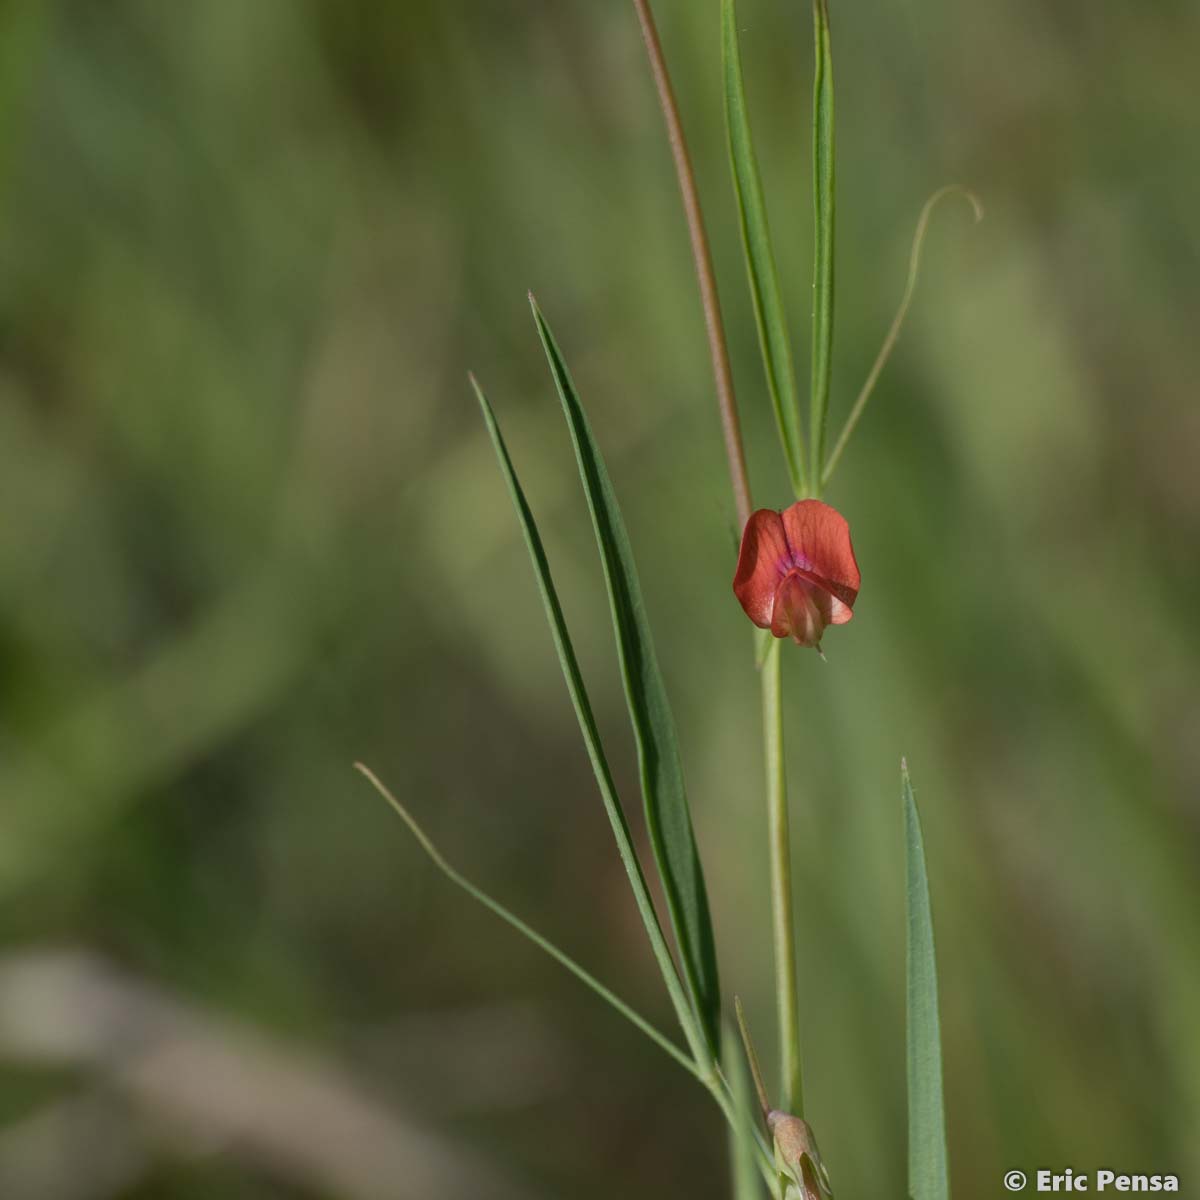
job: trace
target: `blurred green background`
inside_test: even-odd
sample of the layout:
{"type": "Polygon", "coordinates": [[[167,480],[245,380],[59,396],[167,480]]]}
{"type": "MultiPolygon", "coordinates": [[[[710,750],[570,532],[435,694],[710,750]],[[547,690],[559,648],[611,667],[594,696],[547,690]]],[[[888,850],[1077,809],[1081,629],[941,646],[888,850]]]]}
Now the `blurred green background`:
{"type": "MultiPolygon", "coordinates": [[[[715,1109],[682,1072],[549,961],[444,882],[349,764],[363,758],[411,805],[451,858],[663,1025],[671,1023],[576,731],[513,514],[464,378],[474,368],[495,403],[542,529],[628,808],[638,817],[636,776],[595,550],[563,426],[525,301],[533,288],[565,348],[624,504],[679,724],[728,993],[740,992],[770,1062],[773,1014],[757,689],[747,623],[732,596],[733,517],[700,317],[674,176],[630,4],[596,2],[5,0],[0,12],[0,1188],[5,1199],[725,1196],[724,1134],[715,1109]]],[[[904,1193],[903,872],[898,760],[908,755],[924,816],[940,956],[952,1170],[959,1197],[1000,1196],[1003,1171],[1047,1167],[1175,1172],[1200,1187],[1200,555],[1200,221],[1194,2],[834,5],[840,204],[834,429],[858,388],[899,299],[915,216],[934,187],[962,181],[983,196],[985,222],[954,201],[937,212],[911,322],[828,497],[850,517],[865,584],[853,624],[785,662],[809,1114],[842,1198],[904,1193]]],[[[716,0],[658,0],[658,15],[707,207],[758,503],[789,499],[757,355],[724,147],[716,0]]],[[[802,379],[808,371],[810,33],[806,4],[740,0],[747,84],[802,379]]]]}

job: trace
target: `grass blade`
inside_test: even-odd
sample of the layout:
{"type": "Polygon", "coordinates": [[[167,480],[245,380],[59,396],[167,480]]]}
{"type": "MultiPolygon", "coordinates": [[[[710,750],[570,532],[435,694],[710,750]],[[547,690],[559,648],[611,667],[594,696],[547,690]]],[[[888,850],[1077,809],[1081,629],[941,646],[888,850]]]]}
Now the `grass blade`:
{"type": "Polygon", "coordinates": [[[720,1041],[720,996],[714,941],[704,880],[692,826],[672,713],[656,658],[630,544],[608,474],[562,355],[537,305],[530,296],[534,316],[568,422],[602,560],[610,600],[627,702],[635,735],[648,830],[680,954],[685,982],[714,1059],[720,1041]]]}
{"type": "Polygon", "coordinates": [[[803,434],[800,425],[798,392],[789,335],[779,286],[760,177],[750,129],[738,39],[734,0],[722,0],[722,45],[725,108],[730,159],[748,275],[764,368],[793,489],[798,497],[808,493],[803,434]]]}
{"type": "Polygon", "coordinates": [[[529,926],[505,907],[463,876],[447,862],[417,822],[370,769],[363,764],[356,762],[355,767],[390,805],[406,824],[418,843],[430,859],[446,877],[562,965],[692,1074],[700,1078],[697,1067],[682,1050],[563,951],[529,926]]]}
{"type": "Polygon", "coordinates": [[[812,343],[812,377],[810,409],[810,475],[814,489],[819,492],[821,485],[832,367],[834,303],[835,166],[833,77],[827,0],[813,0],[815,55],[813,122],[814,249],[812,343]]]}
{"type": "Polygon", "coordinates": [[[650,894],[611,775],[590,704],[534,517],[525,497],[494,414],[474,376],[469,377],[518,516],[537,579],[539,590],[567,686],[617,846],[641,917],[678,1018],[697,1061],[702,1061],[704,1042],[693,1011],[685,995],[650,894]]]}
{"type": "Polygon", "coordinates": [[[948,185],[933,192],[923,207],[916,226],[910,252],[908,272],[904,292],[899,306],[870,371],[851,409],[844,426],[825,464],[822,477],[822,487],[827,486],[835,468],[896,345],[915,291],[918,277],[924,240],[932,212],[942,198],[959,193],[972,205],[976,223],[983,218],[982,204],[974,193],[960,185],[948,185]]]}
{"type": "Polygon", "coordinates": [[[943,1080],[934,939],[921,825],[906,764],[902,762],[902,799],[905,817],[907,872],[907,1046],[909,1189],[910,1200],[950,1200],[944,1111],[943,1080]]]}

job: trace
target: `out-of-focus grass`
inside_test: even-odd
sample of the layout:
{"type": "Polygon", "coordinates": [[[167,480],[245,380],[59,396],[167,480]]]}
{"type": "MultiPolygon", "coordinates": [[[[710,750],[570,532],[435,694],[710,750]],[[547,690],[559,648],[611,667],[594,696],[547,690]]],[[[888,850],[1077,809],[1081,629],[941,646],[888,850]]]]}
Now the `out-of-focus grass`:
{"type": "MultiPolygon", "coordinates": [[[[627,798],[637,796],[601,582],[566,440],[526,312],[529,286],[554,316],[625,508],[677,716],[728,989],[746,996],[758,1040],[769,1042],[770,967],[756,695],[746,625],[730,593],[733,519],[678,199],[631,11],[619,4],[311,3],[11,2],[0,23],[0,925],[7,950],[82,944],[200,1005],[329,1055],[408,1123],[483,1157],[530,1194],[721,1195],[723,1142],[715,1112],[678,1069],[436,877],[348,766],[370,761],[463,866],[665,1025],[669,1019],[574,728],[523,551],[463,373],[474,366],[505,418],[627,798]]],[[[1099,1164],[1200,1174],[1200,971],[1199,566],[1199,160],[1193,152],[1195,7],[1179,2],[1134,9],[1075,0],[965,8],[941,1],[835,12],[839,163],[839,302],[832,421],[844,414],[899,298],[913,221],[934,186],[961,180],[985,199],[983,226],[948,207],[937,216],[910,325],[828,497],[851,518],[865,584],[852,626],[787,663],[809,1110],[840,1195],[870,1196],[904,1175],[903,851],[894,780],[904,751],[920,784],[941,968],[951,1163],[958,1195],[990,1195],[1007,1168],[1099,1164]]],[[[759,504],[787,500],[744,282],[723,139],[717,6],[660,2],[658,12],[707,205],[759,504]]],[[[807,15],[764,0],[740,0],[741,47],[800,374],[807,357],[810,53],[807,15]]],[[[304,1195],[275,1165],[227,1153],[180,1160],[167,1141],[120,1196],[304,1195]]],[[[14,1122],[79,1089],[79,1076],[20,1071],[0,1082],[0,1111],[14,1122]]]]}

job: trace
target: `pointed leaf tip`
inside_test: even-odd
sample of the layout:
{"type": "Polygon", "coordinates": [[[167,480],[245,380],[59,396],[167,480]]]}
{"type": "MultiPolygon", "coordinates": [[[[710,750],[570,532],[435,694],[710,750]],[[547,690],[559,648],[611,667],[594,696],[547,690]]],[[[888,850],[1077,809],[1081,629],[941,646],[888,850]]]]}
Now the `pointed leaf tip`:
{"type": "Polygon", "coordinates": [[[909,1149],[909,1189],[913,1200],[950,1200],[945,1121],[942,1056],[934,936],[922,831],[906,762],[902,759],[902,800],[905,821],[907,900],[907,1053],[909,1149]]]}
{"type": "Polygon", "coordinates": [[[790,338],[751,129],[742,68],[734,0],[722,0],[721,13],[723,84],[728,149],[746,267],[763,365],[781,444],[793,489],[798,497],[806,493],[808,480],[804,439],[800,422],[799,398],[790,338]]]}
{"type": "Polygon", "coordinates": [[[647,827],[658,868],[692,1006],[701,1023],[711,1053],[717,1055],[720,1033],[720,998],[715,947],[705,883],[693,830],[673,716],[657,659],[629,539],[607,469],[559,347],[544,317],[534,308],[536,323],[568,424],[604,570],[629,713],[637,747],[647,827]]]}
{"type": "Polygon", "coordinates": [[[497,421],[482,390],[476,385],[475,390],[493,447],[522,529],[565,681],[617,845],[641,917],[673,1005],[694,1056],[703,1043],[694,1012],[677,973],[654,906],[611,775],[590,704],[534,516],[523,491],[497,421]]]}
{"type": "Polygon", "coordinates": [[[833,72],[827,0],[813,0],[815,55],[812,144],[814,215],[813,290],[809,451],[811,484],[819,492],[822,485],[827,419],[831,386],[834,316],[834,254],[836,202],[833,72]]]}

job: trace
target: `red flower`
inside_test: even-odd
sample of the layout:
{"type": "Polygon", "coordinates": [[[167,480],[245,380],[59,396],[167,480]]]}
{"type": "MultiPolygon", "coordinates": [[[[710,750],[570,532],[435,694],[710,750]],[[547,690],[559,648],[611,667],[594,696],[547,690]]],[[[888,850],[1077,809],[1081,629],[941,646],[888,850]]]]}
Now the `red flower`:
{"type": "Polygon", "coordinates": [[[746,614],[758,627],[769,628],[776,638],[790,637],[799,645],[819,648],[824,628],[849,622],[861,582],[846,519],[831,507],[816,499],[801,500],[782,512],[763,508],[752,513],[744,529],[733,589],[746,614]]]}

